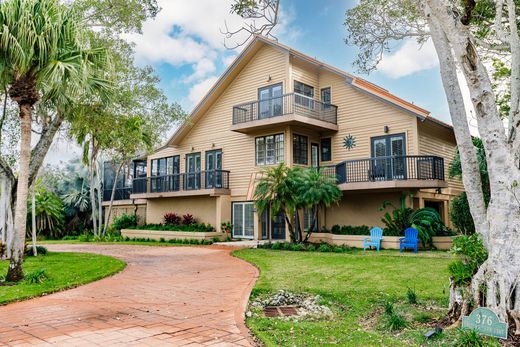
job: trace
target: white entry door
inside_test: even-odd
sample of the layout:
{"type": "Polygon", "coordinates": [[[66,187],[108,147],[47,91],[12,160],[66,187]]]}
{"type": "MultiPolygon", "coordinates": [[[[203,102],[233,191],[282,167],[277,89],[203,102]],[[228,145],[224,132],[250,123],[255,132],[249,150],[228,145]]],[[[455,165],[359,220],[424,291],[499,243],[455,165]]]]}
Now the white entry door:
{"type": "Polygon", "coordinates": [[[232,210],[233,214],[233,238],[241,238],[252,239],[254,234],[254,207],[253,202],[236,202],[232,204],[233,208],[232,210]]]}

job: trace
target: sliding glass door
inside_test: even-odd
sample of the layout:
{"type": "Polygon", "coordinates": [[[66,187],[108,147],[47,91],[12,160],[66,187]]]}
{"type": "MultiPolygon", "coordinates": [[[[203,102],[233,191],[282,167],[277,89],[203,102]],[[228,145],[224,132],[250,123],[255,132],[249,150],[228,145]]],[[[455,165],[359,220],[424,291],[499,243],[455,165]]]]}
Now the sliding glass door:
{"type": "Polygon", "coordinates": [[[254,202],[235,202],[232,204],[233,222],[233,233],[232,231],[233,238],[239,238],[252,239],[254,235],[254,202]]]}

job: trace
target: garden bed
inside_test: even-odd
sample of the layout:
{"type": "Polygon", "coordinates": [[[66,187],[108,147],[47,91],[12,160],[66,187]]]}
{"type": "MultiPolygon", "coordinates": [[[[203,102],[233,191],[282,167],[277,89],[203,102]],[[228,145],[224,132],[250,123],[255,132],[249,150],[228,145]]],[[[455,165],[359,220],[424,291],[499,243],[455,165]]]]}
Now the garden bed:
{"type": "Polygon", "coordinates": [[[149,239],[158,240],[165,239],[163,240],[180,239],[205,240],[212,240],[216,238],[223,240],[227,238],[227,234],[215,231],[211,232],[182,231],[166,230],[154,230],[132,229],[125,229],[121,230],[122,237],[127,237],[131,239],[149,239]]]}
{"type": "MultiPolygon", "coordinates": [[[[329,233],[313,233],[311,236],[309,241],[313,243],[319,243],[323,242],[334,245],[344,245],[357,248],[363,248],[363,240],[370,236],[360,235],[340,235],[329,233]]],[[[449,236],[433,236],[433,246],[439,250],[449,250],[452,245],[453,237],[449,236]]],[[[381,248],[388,249],[399,249],[400,244],[399,239],[402,237],[396,236],[383,236],[383,239],[381,243],[381,248]]],[[[424,248],[421,241],[420,248],[424,248]]]]}

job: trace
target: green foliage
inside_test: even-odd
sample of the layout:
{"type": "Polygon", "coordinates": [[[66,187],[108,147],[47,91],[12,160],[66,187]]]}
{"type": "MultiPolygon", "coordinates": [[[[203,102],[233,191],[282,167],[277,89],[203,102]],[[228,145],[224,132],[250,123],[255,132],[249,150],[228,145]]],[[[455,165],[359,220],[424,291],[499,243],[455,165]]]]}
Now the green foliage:
{"type": "MultiPolygon", "coordinates": [[[[46,247],[39,245],[36,246],[37,254],[38,256],[42,255],[46,255],[48,253],[48,249],[46,247]]],[[[27,245],[25,251],[25,255],[28,256],[33,256],[33,249],[31,245],[27,245]]]]}
{"type": "Polygon", "coordinates": [[[126,229],[137,226],[138,222],[138,216],[134,214],[123,214],[115,218],[112,224],[112,228],[119,231],[123,229],[126,229]]]}
{"type": "MultiPolygon", "coordinates": [[[[35,196],[36,228],[36,232],[41,235],[50,238],[60,238],[62,235],[64,227],[65,211],[63,204],[60,198],[54,193],[45,189],[41,184],[41,182],[37,182],[37,187],[35,190],[35,196]]],[[[28,235],[30,235],[32,226],[32,198],[30,194],[28,201],[28,213],[27,217],[28,235]]]]}
{"type": "Polygon", "coordinates": [[[415,290],[411,288],[408,288],[406,294],[406,301],[410,304],[417,304],[417,294],[415,290]]]}
{"type": "Polygon", "coordinates": [[[233,229],[233,224],[231,222],[227,221],[228,222],[222,222],[221,225],[221,231],[228,234],[232,234],[231,233],[233,229]]]}
{"type": "Polygon", "coordinates": [[[457,256],[457,259],[452,262],[449,266],[449,271],[456,285],[460,286],[465,285],[469,285],[473,276],[481,265],[486,261],[488,255],[482,241],[476,233],[470,236],[461,236],[454,239],[451,252],[457,256]]]}
{"type": "Polygon", "coordinates": [[[489,347],[493,346],[497,347],[501,345],[496,339],[492,338],[487,338],[482,336],[474,330],[470,329],[458,329],[457,340],[454,345],[456,347],[489,347]]]}
{"type": "Polygon", "coordinates": [[[394,310],[394,305],[393,301],[388,300],[384,302],[383,306],[384,312],[386,315],[390,315],[394,313],[395,309],[394,310]]]}
{"type": "Polygon", "coordinates": [[[187,213],[189,214],[184,214],[182,217],[182,223],[184,226],[188,226],[191,225],[196,224],[196,221],[192,214],[187,213]]]}
{"type": "Polygon", "coordinates": [[[148,224],[140,226],[136,226],[128,227],[128,229],[150,230],[165,231],[177,231],[200,232],[214,232],[215,230],[213,226],[209,224],[201,223],[195,223],[193,224],[172,225],[156,224],[148,224]]]}
{"type": "Polygon", "coordinates": [[[369,227],[365,225],[359,226],[347,226],[349,225],[343,226],[335,225],[331,228],[331,232],[332,234],[343,235],[370,235],[370,229],[369,227]]]}
{"type": "MultiPolygon", "coordinates": [[[[268,209],[271,216],[276,216],[282,214],[288,224],[290,237],[292,242],[306,242],[316,227],[316,218],[318,210],[323,207],[328,207],[340,200],[342,195],[335,182],[335,178],[329,175],[324,171],[318,171],[312,168],[303,170],[300,168],[290,168],[281,162],[278,166],[266,169],[261,177],[258,181],[254,196],[255,204],[259,214],[261,214],[268,209]],[[313,221],[309,230],[304,237],[301,227],[295,228],[291,221],[297,210],[305,207],[310,208],[313,214],[313,221]]],[[[296,223],[301,223],[297,219],[296,223]]]]}
{"type": "Polygon", "coordinates": [[[432,321],[432,316],[430,313],[426,312],[419,312],[413,316],[414,321],[418,322],[423,324],[428,323],[432,321]]]}
{"type": "Polygon", "coordinates": [[[407,327],[408,323],[406,319],[402,314],[396,313],[391,313],[393,314],[385,315],[384,322],[384,327],[393,332],[394,331],[398,331],[403,329],[407,327]]]}
{"type": "Polygon", "coordinates": [[[466,235],[470,235],[475,233],[475,228],[473,219],[471,215],[470,210],[469,204],[467,198],[466,192],[464,192],[452,199],[450,209],[450,219],[457,230],[462,234],[466,235]]]}
{"type": "Polygon", "coordinates": [[[399,207],[395,207],[391,202],[385,201],[380,209],[382,211],[391,206],[393,209],[390,213],[386,211],[381,221],[385,224],[384,234],[388,236],[402,236],[408,227],[413,227],[417,229],[419,233],[419,237],[425,245],[431,245],[433,236],[449,234],[449,232],[443,222],[441,217],[438,212],[431,208],[423,208],[415,210],[406,206],[406,200],[409,195],[407,194],[403,194],[400,199],[399,207]]]}
{"type": "Polygon", "coordinates": [[[26,274],[24,279],[26,283],[33,284],[38,284],[42,283],[48,279],[49,277],[45,269],[37,269],[39,270],[32,271],[26,274]]]}

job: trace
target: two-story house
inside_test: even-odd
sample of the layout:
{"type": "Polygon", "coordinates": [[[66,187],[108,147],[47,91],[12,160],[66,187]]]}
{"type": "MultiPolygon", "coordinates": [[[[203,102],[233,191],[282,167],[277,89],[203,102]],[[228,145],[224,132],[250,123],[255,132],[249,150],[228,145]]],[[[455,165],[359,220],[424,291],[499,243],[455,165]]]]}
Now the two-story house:
{"type": "Polygon", "coordinates": [[[331,228],[334,224],[380,226],[382,213],[379,209],[385,199],[397,205],[404,191],[411,193],[408,204],[415,208],[427,206],[437,209],[447,224],[450,199],[463,191],[460,180],[447,178],[447,170],[457,148],[452,127],[430,116],[428,111],[391,94],[385,89],[312,58],[279,43],[259,36],[249,43],[192,112],[188,121],[179,128],[165,145],[135,165],[132,191],[117,202],[115,214],[137,209],[146,223],[161,223],[165,212],[191,213],[201,222],[210,223],[219,231],[221,222],[232,221],[234,237],[256,239],[287,239],[288,235],[282,217],[256,214],[253,199],[255,183],[260,172],[268,166],[283,162],[290,166],[325,167],[337,176],[337,185],[344,193],[341,202],[320,214],[319,227],[331,228]]]}

